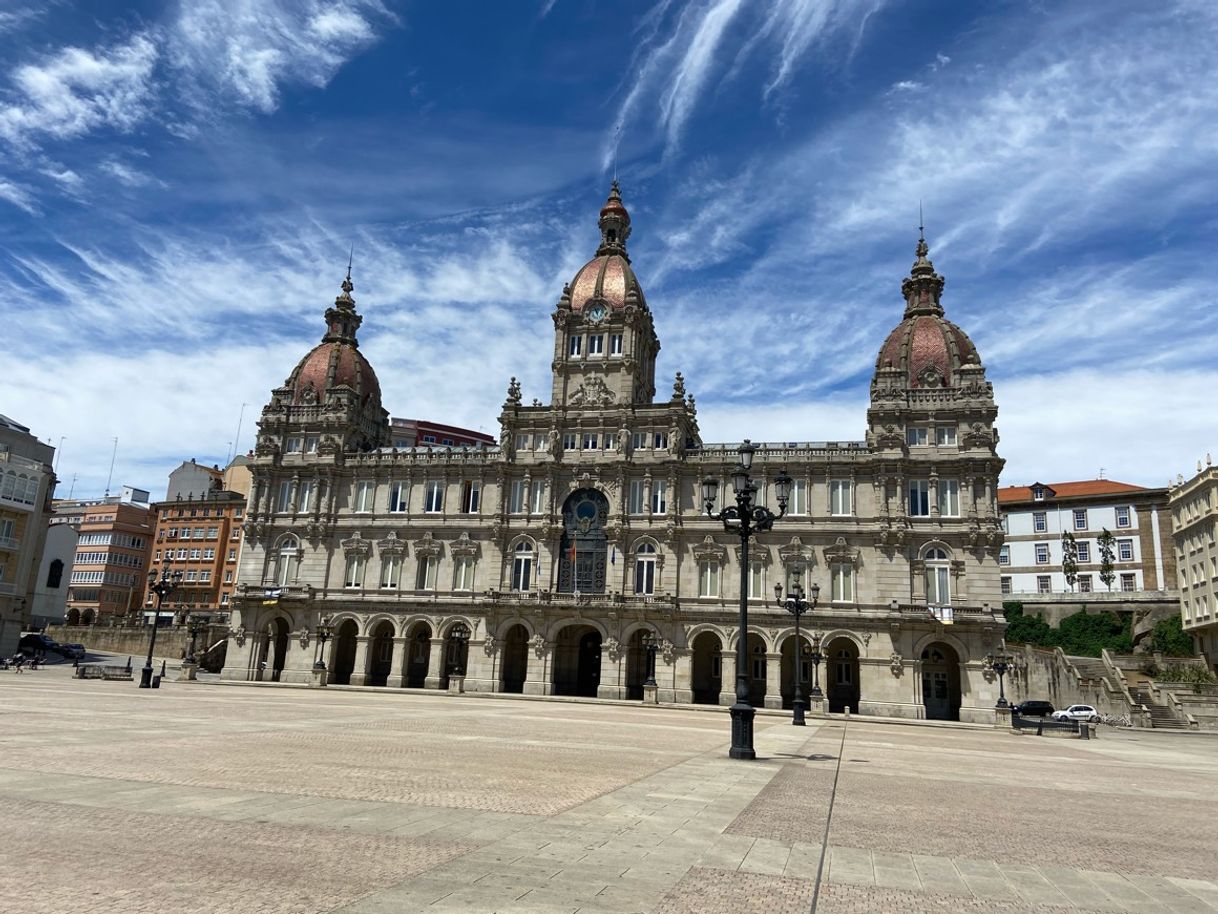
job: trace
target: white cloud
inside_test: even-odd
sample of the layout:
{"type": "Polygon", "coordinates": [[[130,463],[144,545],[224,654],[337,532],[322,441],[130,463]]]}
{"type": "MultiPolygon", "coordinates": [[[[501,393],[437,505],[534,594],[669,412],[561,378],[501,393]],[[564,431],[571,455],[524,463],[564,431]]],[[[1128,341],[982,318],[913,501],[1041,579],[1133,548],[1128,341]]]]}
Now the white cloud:
{"type": "Polygon", "coordinates": [[[895,92],[913,92],[920,91],[925,89],[925,84],[912,80],[904,80],[894,83],[891,88],[895,92]]]}
{"type": "Polygon", "coordinates": [[[39,211],[34,198],[28,188],[7,180],[0,179],[0,199],[8,202],[31,215],[38,215],[39,211]]]}
{"type": "Polygon", "coordinates": [[[155,185],[162,187],[166,186],[164,182],[115,158],[108,158],[98,165],[99,169],[117,180],[126,187],[133,188],[155,185]]]}
{"type": "Polygon", "coordinates": [[[157,47],[147,33],[139,33],[123,43],[93,51],[72,47],[65,48],[37,63],[20,65],[12,74],[13,87],[0,104],[0,137],[17,146],[30,146],[40,134],[63,139],[82,136],[104,125],[121,131],[129,130],[145,118],[153,102],[152,72],[158,56],[157,47]]]}

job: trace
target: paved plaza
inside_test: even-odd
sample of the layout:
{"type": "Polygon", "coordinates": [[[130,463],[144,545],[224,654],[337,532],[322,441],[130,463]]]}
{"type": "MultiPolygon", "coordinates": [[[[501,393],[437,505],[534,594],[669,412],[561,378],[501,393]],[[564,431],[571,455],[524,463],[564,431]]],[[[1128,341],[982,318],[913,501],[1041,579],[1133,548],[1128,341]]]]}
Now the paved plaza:
{"type": "Polygon", "coordinates": [[[834,773],[842,761],[818,912],[837,912],[1197,912],[1218,913],[1218,738],[1103,729],[1095,742],[989,730],[834,719],[795,729],[782,716],[757,717],[757,763],[726,759],[727,715],[720,711],[444,695],[424,692],[173,683],[142,692],[132,683],[72,680],[65,666],[21,674],[0,671],[0,896],[4,909],[32,914],[227,912],[231,914],[549,912],[807,912],[810,907],[834,773]]]}

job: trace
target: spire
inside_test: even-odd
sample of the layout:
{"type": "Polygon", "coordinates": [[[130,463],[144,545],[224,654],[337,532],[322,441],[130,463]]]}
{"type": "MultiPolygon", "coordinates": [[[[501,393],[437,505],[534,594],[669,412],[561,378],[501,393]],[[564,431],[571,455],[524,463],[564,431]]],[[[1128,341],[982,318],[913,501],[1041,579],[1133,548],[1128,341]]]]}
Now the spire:
{"type": "Polygon", "coordinates": [[[598,256],[613,253],[619,254],[629,259],[626,255],[625,243],[630,233],[630,217],[621,200],[619,182],[614,178],[606,203],[601,209],[598,224],[601,230],[602,240],[597,252],[598,256]]]}
{"type": "Polygon", "coordinates": [[[362,322],[362,317],[356,312],[354,299],[351,294],[354,288],[351,276],[353,257],[353,247],[352,249],[345,278],[341,284],[341,291],[335,300],[334,306],[328,309],[325,315],[328,327],[327,332],[323,338],[323,342],[349,343],[353,346],[359,346],[355,335],[362,322]]]}
{"type": "Polygon", "coordinates": [[[940,302],[940,296],[945,283],[944,278],[935,272],[933,264],[928,257],[929,249],[925,236],[921,202],[919,208],[919,237],[915,252],[916,258],[909,277],[902,282],[902,294],[906,301],[905,318],[922,314],[942,316],[944,312],[940,302]]]}

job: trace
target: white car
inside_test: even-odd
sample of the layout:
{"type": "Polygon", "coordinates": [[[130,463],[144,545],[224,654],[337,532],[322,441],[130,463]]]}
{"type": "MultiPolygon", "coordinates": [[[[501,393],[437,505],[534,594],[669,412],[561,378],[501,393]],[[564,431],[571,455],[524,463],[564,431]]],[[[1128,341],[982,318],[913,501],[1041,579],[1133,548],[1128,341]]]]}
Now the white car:
{"type": "Polygon", "coordinates": [[[1099,722],[1100,718],[1095,708],[1091,706],[1080,704],[1074,704],[1063,710],[1054,711],[1051,719],[1064,721],[1067,720],[1078,720],[1092,722],[1099,722]]]}

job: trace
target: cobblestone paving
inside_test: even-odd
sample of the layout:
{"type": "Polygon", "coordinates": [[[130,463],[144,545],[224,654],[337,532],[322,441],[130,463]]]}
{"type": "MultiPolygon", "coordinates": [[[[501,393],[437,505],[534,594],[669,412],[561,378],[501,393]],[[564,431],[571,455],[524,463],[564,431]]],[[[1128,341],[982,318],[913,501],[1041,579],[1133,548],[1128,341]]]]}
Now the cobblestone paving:
{"type": "Polygon", "coordinates": [[[820,913],[874,912],[1218,914],[1218,740],[1179,734],[1103,732],[1097,742],[1014,736],[1001,732],[835,720],[797,729],[778,716],[757,718],[757,762],[726,758],[727,716],[720,712],[447,696],[426,692],[334,691],[171,683],[155,692],[120,683],[75,682],[61,669],[19,677],[0,675],[0,904],[24,914],[231,912],[235,914],[482,914],[670,914],[807,911],[811,899],[835,765],[843,758],[820,898],[820,913]]]}

